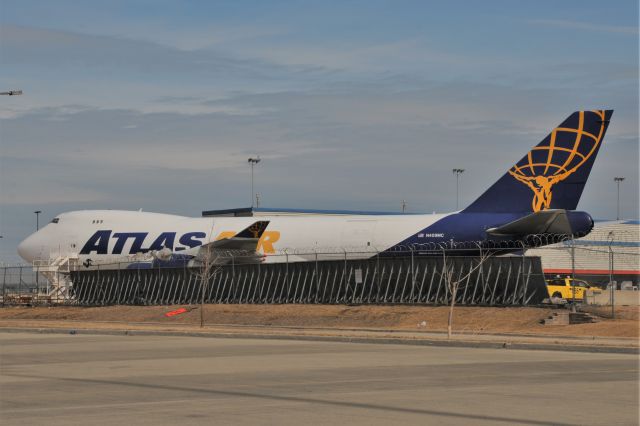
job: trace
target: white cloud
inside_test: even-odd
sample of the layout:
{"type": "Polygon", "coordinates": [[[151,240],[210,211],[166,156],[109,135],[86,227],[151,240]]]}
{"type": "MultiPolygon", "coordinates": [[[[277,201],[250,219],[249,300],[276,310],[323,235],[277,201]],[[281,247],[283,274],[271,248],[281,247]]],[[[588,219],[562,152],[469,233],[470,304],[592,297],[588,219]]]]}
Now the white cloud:
{"type": "MultiPolygon", "coordinates": [[[[14,183],[22,191],[28,194],[38,181],[54,180],[60,193],[77,186],[77,179],[109,203],[134,199],[147,209],[150,203],[162,211],[175,212],[173,197],[184,198],[191,194],[189,203],[196,205],[203,194],[215,194],[220,207],[232,207],[237,193],[244,194],[247,178],[246,158],[259,153],[264,160],[258,170],[266,205],[375,209],[395,209],[400,194],[411,203],[413,211],[446,211],[451,207],[449,181],[441,177],[453,166],[466,168],[462,202],[470,202],[579,105],[591,104],[591,94],[586,95],[577,90],[537,90],[491,85],[452,83],[443,85],[432,84],[419,90],[396,91],[394,86],[369,87],[238,95],[212,101],[187,100],[218,111],[253,110],[255,114],[147,112],[80,107],[48,108],[31,111],[23,116],[3,121],[3,156],[20,162],[19,170],[30,170],[14,183]],[[65,117],[65,121],[51,121],[51,117],[65,117]]],[[[633,105],[614,115],[606,146],[636,141],[638,118],[632,114],[633,105]]],[[[633,156],[621,156],[608,173],[620,168],[637,169],[633,156]]],[[[606,211],[602,203],[592,202],[580,207],[590,211],[606,211]]],[[[17,170],[9,169],[4,172],[15,176],[17,170]]]]}

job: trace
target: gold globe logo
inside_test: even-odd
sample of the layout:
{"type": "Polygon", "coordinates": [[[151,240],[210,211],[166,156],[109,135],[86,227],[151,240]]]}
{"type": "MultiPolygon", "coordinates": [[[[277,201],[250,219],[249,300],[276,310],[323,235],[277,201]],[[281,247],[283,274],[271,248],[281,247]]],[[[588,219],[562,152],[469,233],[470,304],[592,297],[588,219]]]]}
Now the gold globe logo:
{"type": "Polygon", "coordinates": [[[533,191],[532,208],[534,212],[550,208],[553,193],[553,186],[567,178],[582,166],[596,151],[601,141],[605,128],[605,111],[593,111],[600,119],[601,124],[598,136],[583,130],[585,111],[579,111],[578,128],[558,127],[551,132],[547,145],[540,145],[533,148],[524,159],[510,169],[509,174],[528,187],[533,191]]]}

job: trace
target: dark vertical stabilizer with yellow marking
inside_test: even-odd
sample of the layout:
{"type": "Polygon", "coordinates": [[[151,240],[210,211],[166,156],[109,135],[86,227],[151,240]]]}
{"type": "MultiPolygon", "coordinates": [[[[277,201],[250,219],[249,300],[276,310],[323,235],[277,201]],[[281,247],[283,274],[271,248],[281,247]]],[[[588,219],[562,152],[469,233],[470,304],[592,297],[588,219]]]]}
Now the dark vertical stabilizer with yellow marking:
{"type": "Polygon", "coordinates": [[[575,210],[606,132],[613,110],[576,111],[556,128],[483,194],[467,208],[463,212],[494,212],[498,213],[517,212],[536,212],[548,209],[575,210]]]}

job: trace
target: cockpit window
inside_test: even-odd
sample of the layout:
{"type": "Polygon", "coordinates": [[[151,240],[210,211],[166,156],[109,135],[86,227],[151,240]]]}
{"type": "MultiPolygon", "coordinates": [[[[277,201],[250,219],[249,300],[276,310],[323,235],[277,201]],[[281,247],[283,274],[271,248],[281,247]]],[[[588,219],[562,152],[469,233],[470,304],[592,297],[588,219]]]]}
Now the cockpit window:
{"type": "Polygon", "coordinates": [[[59,222],[59,218],[56,218],[52,219],[51,223],[57,223],[59,222]]]}

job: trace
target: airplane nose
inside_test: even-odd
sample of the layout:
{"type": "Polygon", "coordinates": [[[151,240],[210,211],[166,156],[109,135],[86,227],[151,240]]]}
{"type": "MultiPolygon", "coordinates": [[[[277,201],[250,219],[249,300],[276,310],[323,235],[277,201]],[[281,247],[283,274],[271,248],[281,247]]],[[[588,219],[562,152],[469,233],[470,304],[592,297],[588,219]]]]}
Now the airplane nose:
{"type": "Polygon", "coordinates": [[[28,254],[27,251],[27,247],[26,240],[22,240],[17,247],[17,251],[20,257],[25,260],[29,261],[28,257],[27,259],[28,254]]]}
{"type": "Polygon", "coordinates": [[[35,233],[25,239],[18,245],[17,249],[18,255],[26,261],[31,263],[37,258],[39,253],[38,248],[39,248],[35,240],[35,233]]]}

